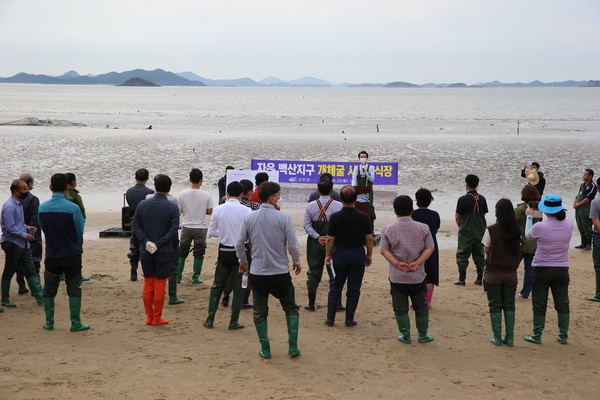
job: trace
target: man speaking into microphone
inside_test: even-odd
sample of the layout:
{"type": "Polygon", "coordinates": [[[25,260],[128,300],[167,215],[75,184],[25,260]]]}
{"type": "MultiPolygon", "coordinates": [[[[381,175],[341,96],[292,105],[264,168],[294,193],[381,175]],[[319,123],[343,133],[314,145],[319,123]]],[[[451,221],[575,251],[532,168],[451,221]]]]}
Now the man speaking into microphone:
{"type": "MultiPolygon", "coordinates": [[[[367,164],[369,155],[365,150],[359,152],[358,156],[360,164],[353,168],[352,179],[352,186],[368,186],[372,187],[375,179],[375,166],[367,164]]],[[[374,233],[374,221],[376,218],[373,202],[373,192],[372,188],[369,194],[370,208],[370,217],[372,230],[374,233]]]]}

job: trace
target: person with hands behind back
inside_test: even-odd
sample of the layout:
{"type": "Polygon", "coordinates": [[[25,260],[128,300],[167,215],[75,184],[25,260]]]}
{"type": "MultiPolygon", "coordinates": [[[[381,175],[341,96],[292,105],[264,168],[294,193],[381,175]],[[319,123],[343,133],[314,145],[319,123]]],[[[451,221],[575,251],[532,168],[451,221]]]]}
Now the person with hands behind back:
{"type": "Polygon", "coordinates": [[[173,251],[173,238],[178,235],[179,218],[180,212],[178,207],[166,198],[171,189],[172,182],[168,175],[159,174],[155,176],[154,183],[156,192],[153,197],[140,202],[135,212],[131,225],[132,231],[140,241],[140,259],[144,276],[143,301],[147,317],[145,325],[161,325],[168,324],[168,320],[161,318],[165,299],[167,281],[171,271],[173,251]]]}
{"type": "Polygon", "coordinates": [[[404,343],[411,343],[408,297],[412,301],[418,333],[418,342],[423,343],[434,341],[433,336],[427,334],[429,319],[429,314],[426,297],[426,276],[424,262],[434,253],[435,247],[432,235],[428,225],[415,221],[411,217],[413,210],[413,201],[409,196],[401,195],[395,199],[393,205],[397,220],[393,223],[383,228],[381,235],[380,252],[389,263],[389,276],[394,314],[400,333],[398,340],[404,343]]]}

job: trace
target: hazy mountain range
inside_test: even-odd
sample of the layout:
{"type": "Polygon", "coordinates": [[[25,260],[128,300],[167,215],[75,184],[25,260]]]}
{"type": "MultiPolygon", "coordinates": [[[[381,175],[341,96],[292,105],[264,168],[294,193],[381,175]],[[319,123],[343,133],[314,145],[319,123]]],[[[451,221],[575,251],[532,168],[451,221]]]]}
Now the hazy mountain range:
{"type": "Polygon", "coordinates": [[[232,86],[255,87],[399,87],[404,88],[415,87],[454,87],[463,88],[500,87],[580,87],[584,86],[591,87],[600,87],[600,81],[578,81],[570,80],[562,82],[555,82],[545,83],[537,80],[527,83],[506,83],[495,81],[468,85],[460,82],[450,83],[428,83],[421,85],[400,81],[384,83],[366,83],[354,84],[346,82],[342,83],[336,83],[308,76],[293,80],[286,81],[272,76],[263,79],[257,82],[248,77],[235,79],[215,79],[205,78],[188,71],[186,72],[175,73],[158,69],[151,71],[140,69],[130,71],[120,72],[111,72],[99,75],[81,75],[75,71],[69,71],[59,76],[39,75],[29,74],[23,72],[7,78],[0,78],[0,83],[27,83],[50,84],[95,84],[122,85],[129,79],[138,78],[160,86],[232,86]]]}

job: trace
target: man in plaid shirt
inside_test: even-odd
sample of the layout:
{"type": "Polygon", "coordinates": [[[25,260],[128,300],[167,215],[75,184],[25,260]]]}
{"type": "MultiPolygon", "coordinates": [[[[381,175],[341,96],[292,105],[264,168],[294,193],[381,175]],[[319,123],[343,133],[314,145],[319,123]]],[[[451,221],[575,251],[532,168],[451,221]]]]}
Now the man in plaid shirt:
{"type": "Polygon", "coordinates": [[[426,276],[424,264],[434,251],[434,243],[429,227],[425,224],[412,220],[413,202],[409,196],[401,195],[396,198],[393,205],[397,220],[383,229],[381,235],[380,252],[389,263],[389,277],[394,311],[398,327],[401,334],[397,339],[404,343],[411,343],[408,297],[412,301],[418,333],[418,342],[425,343],[434,340],[433,336],[427,334],[428,326],[428,311],[426,297],[426,276]]]}

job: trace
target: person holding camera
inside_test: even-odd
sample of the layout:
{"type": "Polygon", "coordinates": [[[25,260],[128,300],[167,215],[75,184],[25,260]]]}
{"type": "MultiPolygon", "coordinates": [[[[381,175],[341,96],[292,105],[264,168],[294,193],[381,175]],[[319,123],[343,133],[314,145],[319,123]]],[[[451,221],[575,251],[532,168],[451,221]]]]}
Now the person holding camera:
{"type": "Polygon", "coordinates": [[[543,194],[546,182],[543,172],[539,171],[540,167],[540,164],[536,162],[532,162],[530,166],[524,165],[521,173],[521,177],[526,178],[533,185],[534,185],[540,196],[540,199],[543,194]],[[535,172],[535,174],[530,174],[530,172],[535,172]],[[534,181],[530,181],[530,179],[534,179],[534,181]],[[537,179],[534,178],[537,177],[537,179]]]}
{"type": "Polygon", "coordinates": [[[517,223],[523,233],[521,236],[520,259],[524,264],[524,272],[523,285],[518,297],[527,300],[531,292],[531,283],[532,263],[536,249],[536,241],[526,238],[524,234],[526,222],[526,211],[528,207],[538,212],[533,217],[533,224],[542,221],[542,215],[538,208],[538,204],[540,197],[538,190],[532,184],[526,184],[521,191],[521,199],[523,203],[518,204],[514,211],[517,223]]]}
{"type": "Polygon", "coordinates": [[[567,344],[570,314],[568,289],[570,280],[568,261],[568,251],[574,225],[573,221],[566,219],[566,209],[562,205],[562,198],[554,194],[549,194],[538,205],[539,210],[545,214],[547,218],[543,221],[533,225],[534,210],[528,207],[526,211],[527,218],[525,230],[525,237],[537,241],[537,248],[533,259],[532,284],[533,334],[524,336],[525,340],[532,343],[541,344],[541,337],[544,329],[549,290],[551,290],[558,317],[559,334],[557,340],[560,344],[567,344]]]}

